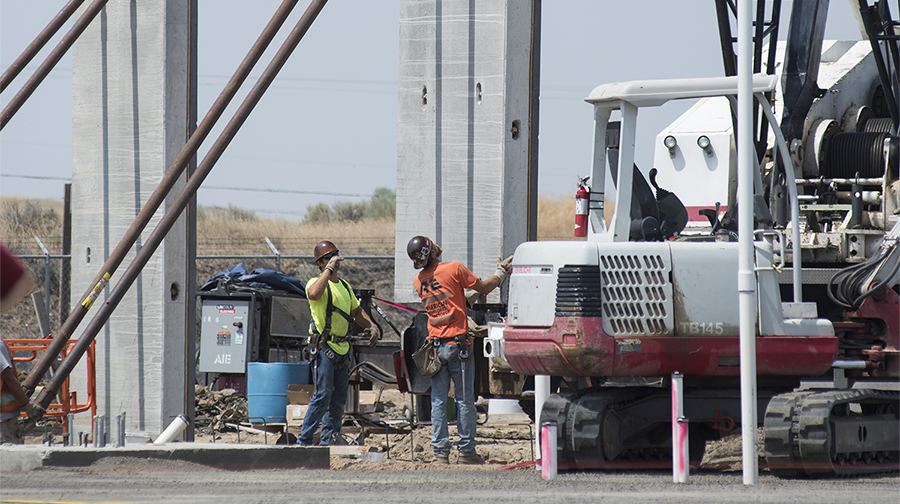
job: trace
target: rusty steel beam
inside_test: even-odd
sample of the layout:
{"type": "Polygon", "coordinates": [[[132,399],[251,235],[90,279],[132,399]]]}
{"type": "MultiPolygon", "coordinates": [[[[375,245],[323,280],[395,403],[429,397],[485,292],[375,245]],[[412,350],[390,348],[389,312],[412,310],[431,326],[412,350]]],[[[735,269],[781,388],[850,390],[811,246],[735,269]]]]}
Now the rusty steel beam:
{"type": "Polygon", "coordinates": [[[94,0],[87,8],[80,18],[76,21],[71,29],[62,39],[14,97],[0,113],[0,131],[4,128],[19,109],[35,90],[76,40],[83,32],[109,0],[94,0]]]}
{"type": "MultiPolygon", "coordinates": [[[[177,196],[170,210],[165,214],[126,270],[67,356],[48,385],[44,387],[35,402],[44,410],[52,401],[54,396],[80,359],[150,258],[181,214],[247,118],[275,78],[328,0],[313,0],[258,80],[187,183],[177,196]]],[[[29,416],[23,429],[26,433],[33,428],[37,419],[29,416]]]]}
{"type": "Polygon", "coordinates": [[[86,291],[55,335],[54,339],[30,373],[22,385],[29,396],[35,389],[38,383],[83,319],[120,264],[182,174],[199,147],[206,138],[249,74],[269,45],[299,0],[284,0],[214,103],[185,145],[141,210],[86,291]]]}
{"type": "Polygon", "coordinates": [[[50,22],[25,49],[20,55],[7,69],[0,77],[0,92],[6,89],[10,84],[48,41],[71,16],[85,0],[70,0],[50,22]]]}

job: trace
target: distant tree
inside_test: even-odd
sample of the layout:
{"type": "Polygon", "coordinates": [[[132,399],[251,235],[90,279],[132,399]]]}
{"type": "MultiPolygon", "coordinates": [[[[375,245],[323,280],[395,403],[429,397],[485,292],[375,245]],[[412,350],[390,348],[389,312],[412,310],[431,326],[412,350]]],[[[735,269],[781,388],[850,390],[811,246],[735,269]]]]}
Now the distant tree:
{"type": "Polygon", "coordinates": [[[307,211],[303,221],[305,223],[354,222],[370,219],[387,219],[394,220],[396,215],[396,196],[394,191],[388,188],[381,187],[375,189],[372,197],[367,201],[356,202],[342,201],[334,203],[330,208],[328,204],[322,202],[307,206],[307,211]]]}
{"type": "Polygon", "coordinates": [[[342,221],[357,222],[367,217],[366,213],[368,204],[365,202],[338,202],[334,204],[334,213],[336,221],[342,221]]]}
{"type": "Polygon", "coordinates": [[[370,200],[367,215],[368,218],[377,219],[389,219],[394,220],[396,216],[396,195],[394,191],[388,188],[380,187],[375,189],[374,193],[370,200]]]}
{"type": "Polygon", "coordinates": [[[333,212],[327,203],[321,202],[312,205],[307,206],[306,214],[303,221],[305,223],[317,224],[322,223],[330,223],[333,219],[333,212]]]}

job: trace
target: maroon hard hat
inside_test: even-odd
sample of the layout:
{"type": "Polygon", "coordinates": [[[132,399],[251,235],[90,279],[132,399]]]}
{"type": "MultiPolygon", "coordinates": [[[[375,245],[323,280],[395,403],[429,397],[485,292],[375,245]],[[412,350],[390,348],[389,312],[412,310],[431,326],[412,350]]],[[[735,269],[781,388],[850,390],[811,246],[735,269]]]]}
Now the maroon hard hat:
{"type": "Polygon", "coordinates": [[[320,242],[316,245],[314,249],[314,253],[315,261],[317,262],[325,256],[333,252],[338,253],[337,247],[330,241],[325,240],[320,242]]]}
{"type": "Polygon", "coordinates": [[[434,246],[430,239],[424,236],[415,236],[408,242],[407,249],[408,256],[413,260],[415,269],[419,269],[422,268],[428,264],[434,246]]]}

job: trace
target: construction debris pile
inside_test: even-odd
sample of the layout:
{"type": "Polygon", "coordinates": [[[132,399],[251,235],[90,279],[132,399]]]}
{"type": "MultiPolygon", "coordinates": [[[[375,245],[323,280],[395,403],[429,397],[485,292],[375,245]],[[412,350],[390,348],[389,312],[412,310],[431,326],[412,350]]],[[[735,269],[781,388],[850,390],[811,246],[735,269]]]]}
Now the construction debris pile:
{"type": "Polygon", "coordinates": [[[236,430],[235,424],[243,423],[248,421],[248,409],[246,396],[238,393],[233,389],[225,389],[218,391],[213,391],[206,387],[199,385],[195,385],[195,429],[218,432],[230,430],[236,430]]]}

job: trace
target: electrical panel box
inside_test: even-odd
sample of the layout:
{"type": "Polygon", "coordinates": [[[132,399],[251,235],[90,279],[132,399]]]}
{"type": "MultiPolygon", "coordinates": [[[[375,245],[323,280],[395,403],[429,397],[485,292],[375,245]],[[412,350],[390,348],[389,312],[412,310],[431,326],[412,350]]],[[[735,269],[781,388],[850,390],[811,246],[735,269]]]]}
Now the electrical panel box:
{"type": "Polygon", "coordinates": [[[232,296],[224,298],[203,298],[201,302],[201,334],[199,364],[199,372],[230,373],[246,373],[247,363],[259,360],[259,348],[260,338],[258,304],[254,295],[245,298],[232,296]]]}

